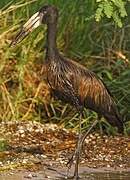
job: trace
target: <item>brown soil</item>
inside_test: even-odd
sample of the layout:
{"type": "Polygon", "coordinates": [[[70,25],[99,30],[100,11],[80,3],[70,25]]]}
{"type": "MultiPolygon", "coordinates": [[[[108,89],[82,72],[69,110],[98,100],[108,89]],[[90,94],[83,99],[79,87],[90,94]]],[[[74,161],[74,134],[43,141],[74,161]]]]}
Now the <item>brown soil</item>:
{"type": "MultiPolygon", "coordinates": [[[[66,175],[67,169],[66,165],[74,150],[76,141],[78,137],[76,133],[57,126],[53,124],[43,124],[36,122],[24,122],[5,122],[0,124],[0,143],[3,143],[3,151],[0,152],[0,165],[1,179],[4,177],[5,180],[7,175],[9,173],[10,178],[8,177],[6,178],[10,179],[12,176],[14,180],[15,179],[14,175],[26,178],[30,178],[37,179],[36,177],[33,177],[33,174],[39,178],[44,176],[43,180],[44,179],[49,177],[53,174],[54,179],[59,176],[66,175]],[[36,172],[39,172],[37,176],[36,172]],[[20,171],[22,173],[20,176],[20,171]],[[17,173],[14,172],[17,170],[17,173]]],[[[130,141],[129,137],[119,136],[100,136],[99,133],[93,133],[86,138],[81,158],[80,167],[80,173],[86,172],[97,171],[96,173],[101,171],[102,173],[108,171],[120,172],[122,171],[129,172],[130,168],[130,141]]],[[[70,172],[71,174],[73,171],[73,166],[70,172]]]]}

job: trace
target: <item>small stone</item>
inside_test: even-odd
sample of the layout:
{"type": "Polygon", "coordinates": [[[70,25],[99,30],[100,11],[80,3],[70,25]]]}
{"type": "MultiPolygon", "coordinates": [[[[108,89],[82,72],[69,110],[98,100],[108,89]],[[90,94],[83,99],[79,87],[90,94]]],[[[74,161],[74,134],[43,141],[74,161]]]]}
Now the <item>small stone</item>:
{"type": "Polygon", "coordinates": [[[51,177],[49,176],[45,176],[49,179],[51,179],[51,177]]]}
{"type": "Polygon", "coordinates": [[[21,134],[25,133],[24,132],[23,128],[22,130],[21,128],[18,132],[21,134]]]}
{"type": "Polygon", "coordinates": [[[95,137],[91,134],[90,133],[90,138],[94,139],[92,138],[95,137]]]}
{"type": "Polygon", "coordinates": [[[24,136],[25,138],[25,134],[21,134],[22,139],[24,136]]]}
{"type": "Polygon", "coordinates": [[[26,176],[23,177],[27,178],[31,179],[33,177],[31,173],[26,176]]]}
{"type": "Polygon", "coordinates": [[[92,144],[95,145],[97,143],[94,141],[92,141],[92,144]]]}
{"type": "Polygon", "coordinates": [[[108,143],[108,139],[105,139],[105,143],[108,143]]]}
{"type": "Polygon", "coordinates": [[[25,164],[27,163],[27,160],[25,159],[23,159],[22,163],[25,164]]]}
{"type": "Polygon", "coordinates": [[[35,174],[33,174],[32,177],[37,177],[37,175],[35,174]]]}
{"type": "Polygon", "coordinates": [[[62,160],[59,161],[61,162],[59,163],[64,164],[64,161],[62,160]]]}
{"type": "Polygon", "coordinates": [[[82,160],[81,162],[82,164],[85,163],[85,160],[82,160]]]}
{"type": "Polygon", "coordinates": [[[42,154],[41,157],[43,158],[47,158],[47,156],[42,154]]]}
{"type": "Polygon", "coordinates": [[[85,139],[85,141],[88,145],[89,142],[89,139],[85,139]]]}

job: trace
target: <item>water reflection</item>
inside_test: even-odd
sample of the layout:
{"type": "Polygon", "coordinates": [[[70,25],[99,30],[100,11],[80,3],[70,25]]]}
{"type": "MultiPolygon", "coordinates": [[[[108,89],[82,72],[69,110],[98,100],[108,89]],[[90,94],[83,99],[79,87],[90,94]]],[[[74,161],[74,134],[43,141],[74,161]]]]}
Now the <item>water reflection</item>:
{"type": "Polygon", "coordinates": [[[80,179],[84,180],[130,180],[130,171],[129,173],[127,172],[117,172],[119,173],[115,172],[117,173],[86,173],[82,174],[82,175],[83,178],[80,179]]]}

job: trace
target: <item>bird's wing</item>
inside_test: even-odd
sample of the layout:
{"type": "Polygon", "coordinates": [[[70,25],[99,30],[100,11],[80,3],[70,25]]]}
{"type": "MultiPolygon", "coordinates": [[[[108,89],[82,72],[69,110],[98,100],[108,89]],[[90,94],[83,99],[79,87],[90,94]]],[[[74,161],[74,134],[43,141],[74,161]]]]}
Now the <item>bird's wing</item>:
{"type": "Polygon", "coordinates": [[[68,72],[66,69],[66,76],[68,76],[68,78],[73,86],[73,88],[78,96],[79,96],[82,103],[89,108],[98,109],[101,107],[103,109],[107,109],[108,112],[111,108],[111,106],[115,106],[115,104],[113,98],[108,90],[106,86],[98,76],[97,78],[97,75],[83,66],[76,62],[71,60],[67,60],[69,61],[68,72]],[[103,105],[105,107],[103,108],[102,107],[103,105]]]}

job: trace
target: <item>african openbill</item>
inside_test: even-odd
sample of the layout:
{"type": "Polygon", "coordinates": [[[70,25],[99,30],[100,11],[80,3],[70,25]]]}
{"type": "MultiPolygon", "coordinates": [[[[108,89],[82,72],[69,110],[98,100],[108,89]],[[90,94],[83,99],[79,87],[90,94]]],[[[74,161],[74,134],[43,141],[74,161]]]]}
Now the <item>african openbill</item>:
{"type": "Polygon", "coordinates": [[[31,32],[41,24],[46,24],[47,26],[46,54],[45,59],[44,65],[46,68],[46,80],[53,94],[61,100],[69,103],[74,106],[79,114],[79,138],[76,149],[75,153],[75,157],[76,161],[74,175],[75,179],[78,179],[78,166],[81,147],[86,135],[82,136],[81,133],[81,124],[82,114],[85,107],[90,109],[100,114],[106,118],[110,124],[117,127],[119,133],[123,132],[123,123],[122,119],[119,114],[115,103],[108,90],[100,78],[99,78],[92,72],[87,69],[81,65],[67,58],[60,54],[58,50],[56,41],[57,29],[58,11],[56,7],[51,5],[44,6],[37,12],[25,23],[20,31],[12,41],[11,45],[15,45],[22,40],[31,32]]]}

